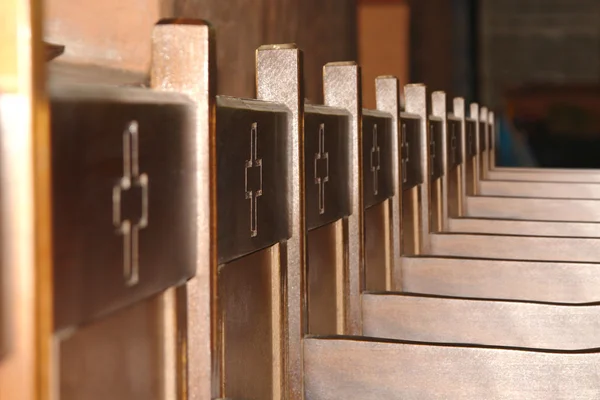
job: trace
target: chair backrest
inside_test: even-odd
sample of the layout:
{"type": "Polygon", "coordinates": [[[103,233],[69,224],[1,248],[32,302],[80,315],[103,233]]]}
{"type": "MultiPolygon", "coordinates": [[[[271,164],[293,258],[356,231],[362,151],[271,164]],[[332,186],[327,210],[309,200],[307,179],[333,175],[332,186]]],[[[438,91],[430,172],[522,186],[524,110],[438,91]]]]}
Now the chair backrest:
{"type": "MultiPolygon", "coordinates": [[[[347,257],[353,247],[360,245],[360,241],[353,235],[349,235],[349,225],[353,222],[351,206],[352,204],[350,179],[354,169],[351,163],[351,143],[357,139],[352,134],[350,113],[345,109],[322,105],[305,104],[304,113],[304,139],[306,218],[306,289],[308,326],[306,331],[310,334],[344,334],[357,325],[355,321],[359,317],[351,313],[349,306],[348,277],[351,272],[360,269],[359,257],[347,257]]],[[[331,72],[325,67],[326,78],[331,79],[331,72]]]]}
{"type": "Polygon", "coordinates": [[[156,349],[175,347],[175,339],[163,332],[184,330],[184,320],[172,327],[162,316],[174,311],[164,302],[167,290],[181,285],[196,274],[197,228],[190,229],[189,222],[195,218],[195,191],[190,183],[195,181],[196,154],[187,150],[195,140],[195,106],[186,96],[139,88],[57,84],[51,85],[50,98],[53,199],[52,220],[54,267],[54,328],[56,356],[59,361],[57,375],[60,399],[89,398],[116,398],[162,399],[162,386],[176,387],[169,377],[178,374],[176,367],[162,361],[163,355],[156,349]],[[103,382],[117,375],[109,387],[103,382]],[[127,357],[120,349],[130,347],[127,357]],[[149,380],[152,385],[136,385],[149,380]]]}
{"type": "Polygon", "coordinates": [[[447,170],[447,150],[446,97],[443,92],[434,92],[431,96],[431,111],[428,117],[428,163],[430,186],[431,222],[430,231],[437,232],[447,229],[448,225],[448,213],[446,205],[446,199],[448,195],[447,170]]]}
{"type": "Polygon", "coordinates": [[[400,130],[399,134],[400,148],[400,176],[402,191],[402,250],[402,255],[414,255],[426,253],[429,247],[429,229],[430,225],[429,200],[430,181],[427,171],[429,144],[427,133],[428,128],[427,115],[426,86],[419,84],[411,84],[404,87],[406,105],[405,111],[400,114],[400,130]]]}
{"type": "MultiPolygon", "coordinates": [[[[392,226],[394,219],[393,214],[396,210],[393,206],[395,202],[396,190],[395,178],[398,174],[393,172],[398,163],[393,161],[398,154],[394,152],[397,147],[397,128],[398,114],[393,114],[385,110],[374,110],[362,109],[362,140],[363,162],[362,166],[365,246],[365,290],[390,290],[395,286],[393,272],[398,258],[393,243],[400,239],[394,236],[399,232],[394,230],[392,226]]],[[[380,92],[377,96],[380,105],[383,101],[382,96],[393,96],[398,99],[397,93],[391,92],[385,94],[380,92]]]]}

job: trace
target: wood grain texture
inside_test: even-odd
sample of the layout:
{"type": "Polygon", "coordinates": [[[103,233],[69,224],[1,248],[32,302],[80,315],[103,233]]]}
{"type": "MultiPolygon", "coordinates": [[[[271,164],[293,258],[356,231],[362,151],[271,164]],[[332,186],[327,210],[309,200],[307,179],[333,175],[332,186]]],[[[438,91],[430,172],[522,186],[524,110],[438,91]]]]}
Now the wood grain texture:
{"type": "Polygon", "coordinates": [[[467,196],[466,201],[467,212],[465,216],[479,218],[509,219],[548,221],[570,221],[593,222],[600,222],[600,202],[596,200],[578,199],[521,198],[509,197],[499,197],[467,196]]]}
{"type": "Polygon", "coordinates": [[[389,339],[449,343],[464,343],[484,345],[522,347],[543,349],[572,350],[600,347],[600,339],[597,334],[600,329],[600,307],[597,303],[585,305],[575,305],[540,303],[410,295],[395,293],[362,294],[363,316],[363,332],[365,336],[389,339]]]}
{"type": "Polygon", "coordinates": [[[453,66],[451,62],[453,47],[452,39],[453,20],[453,2],[445,0],[409,0],[411,17],[410,50],[411,59],[410,82],[425,82],[433,90],[443,90],[453,96],[453,66]]]}
{"type": "Polygon", "coordinates": [[[600,286],[600,264],[565,263],[514,261],[440,258],[436,257],[407,257],[402,259],[403,292],[479,298],[512,299],[570,303],[580,303],[600,301],[598,290],[600,286]]]}
{"type": "Polygon", "coordinates": [[[167,400],[163,386],[165,382],[165,362],[161,350],[164,333],[161,327],[161,308],[159,295],[133,305],[94,323],[81,327],[65,340],[59,340],[60,356],[59,360],[60,366],[60,400],[88,399],[93,400],[107,399],[122,400],[137,398],[151,400],[167,400]]]}
{"type": "Polygon", "coordinates": [[[549,182],[525,181],[481,180],[479,184],[480,195],[485,196],[527,197],[557,198],[586,199],[600,199],[600,185],[593,183],[569,182],[570,183],[549,182]]]}
{"type": "Polygon", "coordinates": [[[600,373],[596,367],[600,359],[600,353],[594,351],[586,352],[553,352],[529,351],[512,348],[493,348],[487,347],[430,345],[422,343],[373,341],[348,338],[305,338],[304,348],[306,400],[379,400],[482,399],[541,400],[594,399],[600,396],[600,373]]]}
{"type": "Polygon", "coordinates": [[[203,0],[174,0],[174,15],[190,18],[200,18],[210,21],[216,29],[217,37],[218,89],[219,94],[247,97],[253,96],[255,91],[255,51],[261,44],[270,44],[295,42],[304,52],[306,97],[314,102],[322,102],[322,69],[324,64],[331,61],[356,60],[356,5],[354,0],[332,0],[325,2],[318,0],[231,0],[225,1],[203,0]]]}
{"type": "Polygon", "coordinates": [[[557,182],[592,182],[596,183],[600,182],[600,175],[598,171],[590,170],[573,170],[569,171],[546,168],[531,169],[502,167],[488,171],[488,175],[487,179],[492,180],[521,181],[557,182]]]}
{"type": "Polygon", "coordinates": [[[592,222],[565,222],[543,221],[515,220],[507,220],[497,219],[491,220],[483,218],[449,218],[449,232],[462,233],[495,234],[499,234],[525,236],[550,236],[555,237],[596,238],[600,237],[600,224],[592,222]]]}

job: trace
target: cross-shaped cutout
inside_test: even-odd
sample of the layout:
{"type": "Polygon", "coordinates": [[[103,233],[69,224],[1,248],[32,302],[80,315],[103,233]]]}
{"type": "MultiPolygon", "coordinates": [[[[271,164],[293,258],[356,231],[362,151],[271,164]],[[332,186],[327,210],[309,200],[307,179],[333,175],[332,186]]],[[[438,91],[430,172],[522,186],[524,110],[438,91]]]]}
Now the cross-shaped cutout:
{"type": "Polygon", "coordinates": [[[402,139],[401,145],[401,149],[402,171],[402,179],[403,183],[406,183],[408,178],[407,169],[407,165],[409,161],[409,143],[407,142],[406,129],[406,124],[403,123],[401,127],[402,131],[401,132],[402,139]]]}
{"type": "Polygon", "coordinates": [[[251,127],[250,138],[250,159],[245,161],[245,198],[250,200],[250,225],[251,237],[257,236],[258,232],[257,222],[258,212],[257,205],[258,197],[262,196],[263,192],[262,187],[262,159],[257,158],[257,146],[258,142],[257,131],[257,123],[253,123],[251,127]]]}
{"type": "Polygon", "coordinates": [[[325,152],[325,126],[322,122],[319,127],[318,140],[319,138],[319,147],[318,151],[314,156],[314,176],[315,184],[317,184],[319,189],[319,198],[318,202],[319,210],[319,214],[324,214],[325,210],[325,185],[329,180],[329,163],[328,152],[325,152]]]}
{"type": "Polygon", "coordinates": [[[374,124],[372,134],[373,138],[373,142],[371,151],[370,158],[371,171],[373,175],[373,191],[376,196],[378,193],[378,173],[381,168],[380,155],[380,148],[378,145],[378,137],[377,124],[374,124]]]}
{"type": "Polygon", "coordinates": [[[148,223],[148,175],[139,173],[139,140],[138,125],[137,121],[132,121],[125,130],[122,137],[123,153],[123,177],[114,185],[112,194],[113,208],[113,224],[117,229],[116,233],[123,236],[123,270],[126,284],[131,287],[139,282],[139,231],[147,227],[148,223]]]}
{"type": "Polygon", "coordinates": [[[430,124],[430,139],[429,143],[430,167],[430,175],[434,176],[435,172],[435,159],[436,157],[435,152],[436,148],[435,150],[436,145],[434,135],[435,127],[434,123],[430,124]]]}

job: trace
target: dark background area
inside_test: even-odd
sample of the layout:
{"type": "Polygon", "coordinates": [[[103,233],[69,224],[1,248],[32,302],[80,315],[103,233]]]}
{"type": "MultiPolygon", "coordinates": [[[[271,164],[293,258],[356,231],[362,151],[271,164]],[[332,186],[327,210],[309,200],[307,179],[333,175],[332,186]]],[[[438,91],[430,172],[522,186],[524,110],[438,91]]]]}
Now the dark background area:
{"type": "Polygon", "coordinates": [[[411,0],[410,4],[411,14],[410,45],[410,80],[416,82],[427,82],[428,86],[484,104],[495,111],[499,121],[499,162],[505,165],[535,165],[551,167],[600,167],[600,9],[600,0],[411,0]]]}

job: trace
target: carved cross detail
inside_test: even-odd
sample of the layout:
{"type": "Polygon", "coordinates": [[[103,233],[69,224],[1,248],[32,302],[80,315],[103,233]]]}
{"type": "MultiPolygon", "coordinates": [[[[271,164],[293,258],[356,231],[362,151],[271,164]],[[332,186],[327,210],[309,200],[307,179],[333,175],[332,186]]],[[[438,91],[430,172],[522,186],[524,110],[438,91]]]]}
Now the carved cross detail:
{"type": "Polygon", "coordinates": [[[258,142],[257,131],[257,123],[253,123],[251,127],[250,136],[250,158],[245,161],[245,198],[250,200],[250,225],[251,237],[257,236],[258,232],[257,222],[258,212],[257,205],[258,197],[262,196],[262,159],[257,158],[257,146],[258,142]]]}
{"type": "Polygon", "coordinates": [[[128,286],[132,286],[138,283],[139,279],[139,231],[147,227],[148,223],[148,175],[139,173],[139,140],[138,125],[137,121],[132,121],[125,130],[122,137],[123,153],[123,175],[113,187],[112,199],[113,203],[113,224],[116,228],[116,233],[123,236],[123,269],[125,281],[128,286]]]}
{"type": "Polygon", "coordinates": [[[402,124],[401,139],[402,140],[401,145],[401,150],[402,172],[402,183],[406,183],[408,178],[407,173],[407,165],[409,161],[409,143],[407,142],[406,131],[406,124],[402,124]]]}
{"type": "Polygon", "coordinates": [[[328,152],[325,152],[325,124],[320,124],[318,136],[319,144],[318,152],[314,156],[314,176],[315,184],[317,184],[319,189],[319,198],[318,202],[319,210],[319,214],[324,214],[325,210],[325,185],[329,180],[329,163],[328,152]]]}
{"type": "Polygon", "coordinates": [[[370,161],[371,171],[373,175],[373,191],[376,196],[378,193],[378,173],[381,168],[380,152],[380,148],[378,145],[378,140],[377,123],[373,127],[372,137],[373,135],[373,143],[370,155],[370,161]]]}

